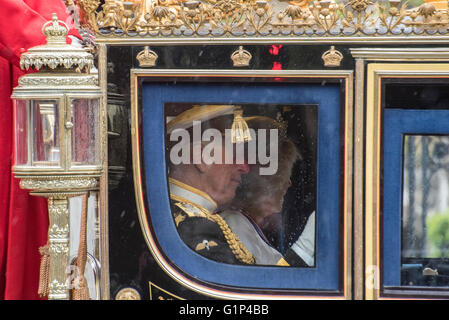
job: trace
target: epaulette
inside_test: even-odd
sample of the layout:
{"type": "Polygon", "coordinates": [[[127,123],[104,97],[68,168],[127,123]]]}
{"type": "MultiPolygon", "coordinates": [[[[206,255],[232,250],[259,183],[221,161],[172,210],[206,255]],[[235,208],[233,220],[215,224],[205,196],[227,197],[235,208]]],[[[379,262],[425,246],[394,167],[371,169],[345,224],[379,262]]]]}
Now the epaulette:
{"type": "MultiPolygon", "coordinates": [[[[182,222],[188,218],[198,217],[205,218],[217,224],[217,225],[221,231],[225,241],[228,245],[235,257],[240,261],[246,264],[254,264],[255,260],[252,254],[247,249],[240,240],[230,229],[226,222],[217,214],[208,214],[206,213],[198,207],[188,202],[179,202],[174,202],[174,204],[179,210],[173,212],[174,219],[177,227],[182,222]]],[[[196,247],[197,251],[203,249],[203,243],[199,243],[196,247]]],[[[215,242],[211,243],[207,243],[211,246],[215,246],[215,242]]],[[[205,248],[209,248],[204,243],[205,248]]]]}
{"type": "Polygon", "coordinates": [[[175,205],[179,208],[190,217],[206,217],[206,214],[198,207],[190,203],[184,202],[175,202],[175,205]]]}
{"type": "Polygon", "coordinates": [[[174,205],[181,210],[173,211],[173,215],[176,225],[177,226],[188,217],[201,217],[208,218],[208,215],[205,213],[198,207],[190,203],[186,202],[175,202],[174,205]]]}

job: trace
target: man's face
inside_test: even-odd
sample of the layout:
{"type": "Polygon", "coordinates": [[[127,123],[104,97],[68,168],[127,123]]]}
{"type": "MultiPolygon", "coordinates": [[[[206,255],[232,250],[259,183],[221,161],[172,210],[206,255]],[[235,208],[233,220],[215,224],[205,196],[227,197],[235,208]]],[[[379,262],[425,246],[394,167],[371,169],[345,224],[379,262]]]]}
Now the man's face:
{"type": "Polygon", "coordinates": [[[208,193],[215,202],[219,205],[223,205],[227,203],[232,200],[235,195],[236,188],[237,188],[241,181],[241,176],[249,172],[249,167],[247,163],[243,164],[212,164],[209,169],[207,173],[209,185],[208,193]]]}
{"type": "Polygon", "coordinates": [[[217,164],[215,163],[208,165],[204,174],[208,182],[208,191],[205,190],[218,205],[222,206],[232,200],[235,195],[236,190],[241,181],[241,175],[249,173],[249,166],[246,159],[243,164],[237,164],[235,158],[232,164],[225,164],[224,151],[222,164],[217,164]]]}

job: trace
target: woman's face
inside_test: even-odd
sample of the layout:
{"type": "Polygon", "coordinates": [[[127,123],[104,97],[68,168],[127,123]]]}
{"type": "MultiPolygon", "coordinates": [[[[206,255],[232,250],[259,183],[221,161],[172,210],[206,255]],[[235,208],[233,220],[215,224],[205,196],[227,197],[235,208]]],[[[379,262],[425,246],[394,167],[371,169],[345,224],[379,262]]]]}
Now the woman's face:
{"type": "Polygon", "coordinates": [[[250,171],[244,179],[244,182],[237,197],[237,201],[241,201],[240,206],[259,224],[267,217],[274,214],[279,214],[282,210],[285,196],[291,184],[290,178],[292,174],[292,170],[296,159],[292,153],[293,151],[286,147],[282,149],[285,156],[279,159],[278,171],[273,175],[259,175],[259,165],[254,165],[250,166],[250,171]]]}
{"type": "Polygon", "coordinates": [[[261,197],[259,203],[259,207],[260,213],[264,218],[274,213],[279,213],[281,212],[284,200],[284,197],[288,189],[291,185],[290,177],[285,177],[282,179],[273,179],[275,181],[269,185],[268,189],[266,194],[261,197]]]}

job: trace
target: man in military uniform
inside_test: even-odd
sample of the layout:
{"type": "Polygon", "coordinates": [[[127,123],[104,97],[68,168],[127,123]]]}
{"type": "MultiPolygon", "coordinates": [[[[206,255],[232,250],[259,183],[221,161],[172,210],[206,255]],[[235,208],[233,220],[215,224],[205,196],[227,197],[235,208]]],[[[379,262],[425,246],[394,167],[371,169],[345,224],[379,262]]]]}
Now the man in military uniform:
{"type": "MultiPolygon", "coordinates": [[[[234,197],[235,191],[241,180],[241,176],[249,171],[248,163],[235,161],[227,164],[225,160],[226,148],[221,138],[218,143],[214,140],[215,146],[214,152],[221,153],[223,162],[217,163],[207,163],[202,156],[195,163],[194,158],[204,151],[205,146],[201,139],[205,130],[210,129],[218,130],[221,135],[232,132],[242,144],[249,137],[248,129],[242,121],[241,114],[236,113],[236,107],[231,105],[210,105],[206,106],[195,106],[172,119],[167,125],[167,132],[170,137],[177,131],[189,132],[188,149],[191,153],[187,163],[179,163],[175,164],[169,159],[169,185],[172,213],[180,236],[189,247],[201,255],[216,261],[233,264],[255,264],[253,256],[230,229],[226,222],[216,212],[217,208],[225,205],[234,197]],[[201,134],[196,137],[193,131],[195,123],[201,123],[201,134]]],[[[172,155],[173,139],[170,138],[168,153],[172,155]]]]}

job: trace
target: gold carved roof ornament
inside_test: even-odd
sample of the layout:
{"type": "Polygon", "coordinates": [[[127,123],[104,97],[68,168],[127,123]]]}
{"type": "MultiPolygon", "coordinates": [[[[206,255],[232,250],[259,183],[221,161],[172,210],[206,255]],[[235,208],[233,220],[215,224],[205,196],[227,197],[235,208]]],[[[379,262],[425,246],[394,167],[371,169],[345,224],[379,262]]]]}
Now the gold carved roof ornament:
{"type": "Polygon", "coordinates": [[[42,30],[43,33],[46,37],[47,41],[45,45],[37,46],[31,48],[25,53],[21,54],[20,65],[21,68],[27,70],[33,67],[38,70],[42,68],[55,69],[57,68],[72,69],[76,68],[89,70],[94,64],[93,55],[82,48],[73,46],[66,44],[66,38],[69,29],[65,23],[61,21],[58,21],[56,14],[52,14],[52,20],[43,25],[42,30]]]}
{"type": "Polygon", "coordinates": [[[97,32],[97,38],[159,38],[163,39],[174,38],[216,39],[234,37],[244,38],[265,37],[275,38],[279,37],[306,38],[347,37],[352,38],[413,36],[429,38],[426,36],[443,36],[449,34],[449,20],[447,7],[436,6],[432,3],[425,3],[417,8],[407,8],[407,1],[395,0],[350,0],[346,2],[338,0],[291,0],[286,3],[282,0],[141,0],[128,1],[108,0],[93,10],[98,1],[88,0],[80,0],[80,7],[85,10],[89,20],[86,26],[97,32]]]}

